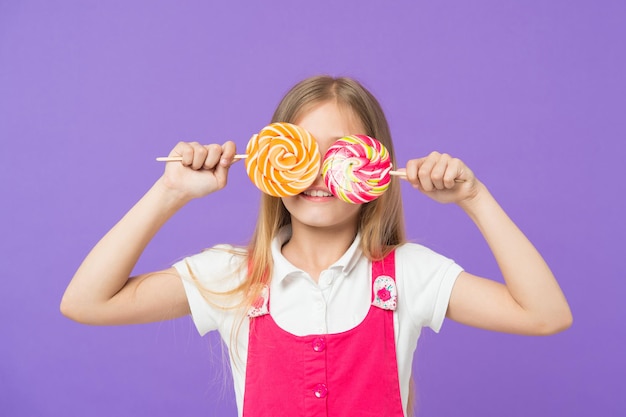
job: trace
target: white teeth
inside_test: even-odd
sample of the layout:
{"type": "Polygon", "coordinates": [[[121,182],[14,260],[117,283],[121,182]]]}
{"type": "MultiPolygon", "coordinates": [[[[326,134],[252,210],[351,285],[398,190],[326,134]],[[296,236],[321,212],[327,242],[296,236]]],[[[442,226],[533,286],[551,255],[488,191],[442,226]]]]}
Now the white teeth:
{"type": "Polygon", "coordinates": [[[329,193],[321,190],[309,190],[304,192],[305,195],[315,197],[330,197],[333,195],[329,193]]]}

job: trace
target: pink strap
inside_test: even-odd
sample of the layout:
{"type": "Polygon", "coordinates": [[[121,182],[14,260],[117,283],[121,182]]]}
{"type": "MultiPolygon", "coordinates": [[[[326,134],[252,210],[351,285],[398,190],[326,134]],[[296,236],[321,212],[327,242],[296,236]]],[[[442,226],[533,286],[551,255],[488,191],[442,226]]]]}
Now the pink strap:
{"type": "Polygon", "coordinates": [[[395,252],[391,251],[383,260],[372,262],[372,289],[371,304],[376,307],[386,310],[396,310],[397,306],[397,289],[395,279],[395,252]]]}

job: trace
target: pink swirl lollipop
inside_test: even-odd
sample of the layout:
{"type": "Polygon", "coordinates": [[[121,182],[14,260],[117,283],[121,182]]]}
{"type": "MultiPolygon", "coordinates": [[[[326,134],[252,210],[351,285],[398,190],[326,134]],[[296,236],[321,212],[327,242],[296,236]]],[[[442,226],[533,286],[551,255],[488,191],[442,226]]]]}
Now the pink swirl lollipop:
{"type": "Polygon", "coordinates": [[[347,202],[357,204],[367,203],[377,198],[386,191],[390,183],[391,160],[388,150],[377,140],[371,137],[363,135],[352,135],[341,138],[330,147],[324,156],[323,173],[324,182],[332,194],[347,202]]]}

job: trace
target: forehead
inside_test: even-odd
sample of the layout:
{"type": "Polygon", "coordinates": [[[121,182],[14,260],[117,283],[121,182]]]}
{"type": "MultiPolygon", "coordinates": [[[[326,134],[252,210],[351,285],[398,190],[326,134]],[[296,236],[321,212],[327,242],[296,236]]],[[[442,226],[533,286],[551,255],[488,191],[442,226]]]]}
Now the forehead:
{"type": "Polygon", "coordinates": [[[296,118],[295,123],[308,131],[320,142],[334,141],[344,136],[358,134],[365,134],[363,124],[353,110],[347,106],[341,105],[334,101],[328,101],[312,107],[296,118]]]}

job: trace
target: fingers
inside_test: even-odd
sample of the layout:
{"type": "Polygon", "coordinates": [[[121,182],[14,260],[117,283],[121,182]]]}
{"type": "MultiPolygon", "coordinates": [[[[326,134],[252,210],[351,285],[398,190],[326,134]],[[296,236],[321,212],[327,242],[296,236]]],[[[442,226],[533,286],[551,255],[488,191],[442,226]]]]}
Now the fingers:
{"type": "Polygon", "coordinates": [[[407,163],[406,168],[407,179],[415,187],[427,192],[435,190],[444,190],[454,188],[456,184],[455,180],[462,174],[464,165],[460,159],[454,158],[447,154],[442,154],[438,152],[433,152],[426,157],[412,160],[407,163]]]}
{"type": "Polygon", "coordinates": [[[234,161],[234,159],[236,152],[236,147],[235,143],[231,141],[226,141],[222,146],[222,155],[220,159],[220,165],[224,167],[230,167],[234,161]]]}
{"type": "Polygon", "coordinates": [[[206,156],[204,160],[201,160],[202,163],[198,169],[202,168],[207,170],[211,170],[215,169],[218,165],[221,159],[222,155],[222,147],[217,144],[207,145],[201,147],[206,151],[206,156]]]}
{"type": "Polygon", "coordinates": [[[186,167],[189,167],[195,170],[202,168],[208,155],[208,150],[197,142],[179,142],[169,155],[172,156],[178,156],[182,157],[181,164],[186,167]]]}
{"type": "Polygon", "coordinates": [[[169,155],[172,156],[181,156],[181,164],[194,170],[214,170],[221,166],[227,168],[232,164],[236,149],[233,142],[229,141],[221,146],[218,144],[202,145],[197,142],[179,142],[169,155]]]}
{"type": "MultiPolygon", "coordinates": [[[[220,149],[220,154],[218,159],[214,164],[210,166],[215,167],[214,168],[214,174],[219,184],[223,187],[226,183],[229,168],[233,162],[233,159],[235,155],[236,149],[234,142],[228,141],[220,147],[217,145],[220,149]]],[[[213,168],[206,168],[209,169],[213,169],[213,168]]]]}

